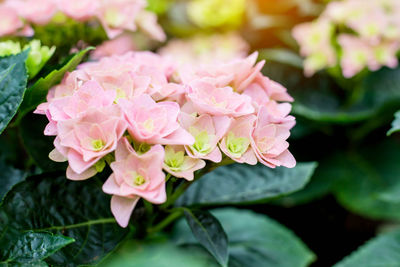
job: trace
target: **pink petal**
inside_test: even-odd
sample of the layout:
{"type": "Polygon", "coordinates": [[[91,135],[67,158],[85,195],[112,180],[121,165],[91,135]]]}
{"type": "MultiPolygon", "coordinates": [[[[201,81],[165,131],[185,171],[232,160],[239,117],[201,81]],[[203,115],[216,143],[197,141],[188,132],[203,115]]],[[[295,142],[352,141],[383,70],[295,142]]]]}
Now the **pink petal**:
{"type": "Polygon", "coordinates": [[[120,226],[124,228],[128,225],[130,217],[139,199],[139,197],[128,198],[116,196],[114,195],[111,199],[111,210],[117,222],[120,226]]]}

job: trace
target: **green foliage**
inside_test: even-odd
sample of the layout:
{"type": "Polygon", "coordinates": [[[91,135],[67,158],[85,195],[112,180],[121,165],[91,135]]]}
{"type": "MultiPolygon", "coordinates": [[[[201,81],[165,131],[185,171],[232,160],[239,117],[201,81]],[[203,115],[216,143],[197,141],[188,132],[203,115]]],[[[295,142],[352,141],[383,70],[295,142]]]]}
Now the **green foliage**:
{"type": "Polygon", "coordinates": [[[4,130],[16,113],[23,99],[26,87],[28,77],[25,64],[26,58],[27,60],[28,51],[25,51],[19,54],[6,57],[0,58],[0,134],[4,130]]]}
{"type": "Polygon", "coordinates": [[[53,173],[32,177],[17,185],[6,195],[0,208],[0,232],[4,234],[0,238],[0,252],[5,253],[10,253],[7,247],[14,243],[14,238],[28,231],[45,231],[75,239],[74,243],[57,252],[46,259],[49,264],[59,266],[71,266],[96,264],[106,255],[115,248],[127,233],[127,229],[122,229],[116,224],[109,207],[110,197],[102,192],[99,177],[94,177],[88,181],[78,182],[67,180],[64,175],[59,176],[53,173]]]}
{"type": "Polygon", "coordinates": [[[10,266],[24,266],[28,265],[30,266],[43,265],[47,265],[42,260],[53,254],[57,251],[66,246],[74,242],[74,239],[70,238],[60,235],[54,235],[50,233],[43,233],[45,232],[37,233],[28,230],[28,232],[22,233],[14,238],[7,248],[3,250],[3,253],[1,253],[1,257],[2,263],[6,264],[10,266]]]}
{"type": "Polygon", "coordinates": [[[292,50],[275,48],[273,49],[263,49],[259,51],[259,58],[265,60],[268,65],[270,61],[277,62],[301,69],[303,68],[303,59],[297,54],[291,51],[292,50]]]}
{"type": "MultiPolygon", "coordinates": [[[[225,230],[229,238],[229,267],[236,267],[243,266],[254,267],[260,266],[271,267],[279,266],[282,267],[293,267],[308,266],[315,258],[312,252],[290,231],[278,223],[263,215],[259,215],[247,210],[239,210],[230,208],[213,210],[211,213],[218,219],[225,230]]],[[[173,238],[178,245],[191,246],[198,244],[191,232],[187,224],[181,220],[176,225],[173,231],[173,238]]]]}
{"type": "Polygon", "coordinates": [[[277,197],[288,194],[301,189],[307,184],[316,167],[316,163],[298,163],[296,167],[291,169],[280,167],[272,169],[260,164],[255,166],[240,164],[236,164],[229,166],[220,167],[206,175],[196,182],[178,199],[177,204],[181,206],[202,205],[215,205],[232,204],[255,203],[262,203],[277,197]]]}
{"type": "Polygon", "coordinates": [[[39,104],[45,101],[48,91],[52,87],[60,82],[66,73],[74,70],[77,66],[83,59],[88,52],[94,48],[90,47],[72,56],[63,64],[61,68],[54,70],[45,77],[40,78],[33,86],[27,89],[20,111],[19,118],[20,119],[29,112],[36,108],[38,104],[39,104]]]}
{"type": "Polygon", "coordinates": [[[2,160],[0,160],[0,202],[6,194],[13,186],[22,181],[26,178],[27,174],[27,173],[21,170],[15,168],[6,164],[6,162],[2,160]]]}
{"type": "Polygon", "coordinates": [[[201,245],[209,251],[214,257],[221,266],[227,266],[228,260],[228,239],[226,234],[219,221],[211,214],[207,211],[197,210],[193,210],[185,209],[184,213],[188,224],[193,234],[201,245]]]}
{"type": "Polygon", "coordinates": [[[378,267],[383,266],[388,267],[392,267],[399,266],[400,260],[400,231],[398,230],[384,234],[383,234],[369,241],[354,252],[349,256],[345,258],[334,266],[335,267],[378,267]]]}
{"type": "Polygon", "coordinates": [[[398,141],[388,140],[386,142],[361,149],[357,152],[339,153],[330,158],[331,164],[318,174],[325,177],[322,179],[334,180],[335,184],[333,188],[335,194],[339,202],[353,212],[372,218],[379,219],[400,220],[400,216],[399,212],[400,206],[400,202],[395,202],[396,198],[399,199],[395,194],[400,191],[400,167],[398,160],[400,157],[400,145],[398,141]]]}
{"type": "Polygon", "coordinates": [[[293,106],[293,114],[307,119],[313,122],[335,124],[350,124],[375,119],[379,125],[386,122],[396,109],[400,109],[400,68],[392,69],[384,68],[376,72],[370,73],[352,80],[347,80],[335,79],[323,72],[317,74],[311,78],[305,78],[300,68],[290,66],[294,64],[283,64],[281,59],[266,63],[263,73],[272,79],[278,81],[288,88],[290,94],[295,98],[295,102],[293,106]]]}
{"type": "Polygon", "coordinates": [[[400,111],[397,111],[395,114],[395,119],[392,123],[392,128],[388,131],[387,135],[391,135],[396,132],[400,131],[400,111]]]}
{"type": "Polygon", "coordinates": [[[218,265],[215,261],[204,249],[195,247],[180,247],[171,242],[169,242],[164,238],[160,238],[156,239],[152,239],[140,242],[131,240],[123,244],[114,254],[98,266],[101,267],[172,267],[217,267],[218,265]]]}
{"type": "Polygon", "coordinates": [[[26,151],[32,158],[34,162],[41,170],[46,171],[50,171],[61,170],[65,171],[67,167],[67,163],[61,163],[55,162],[50,159],[48,155],[54,148],[53,142],[54,138],[53,136],[45,136],[44,131],[45,127],[48,122],[46,116],[29,113],[21,120],[20,127],[20,134],[24,147],[26,151]]]}

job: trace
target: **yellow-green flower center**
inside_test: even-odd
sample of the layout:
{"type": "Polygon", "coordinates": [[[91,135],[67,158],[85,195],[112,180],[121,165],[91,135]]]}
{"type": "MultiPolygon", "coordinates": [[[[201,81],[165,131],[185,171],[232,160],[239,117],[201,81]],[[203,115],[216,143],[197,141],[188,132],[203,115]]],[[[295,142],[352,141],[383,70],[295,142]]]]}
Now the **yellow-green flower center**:
{"type": "Polygon", "coordinates": [[[195,138],[195,143],[190,147],[199,153],[202,154],[207,154],[212,151],[211,150],[212,148],[210,144],[210,137],[206,130],[200,131],[193,127],[192,126],[189,130],[189,131],[195,138]]]}
{"type": "Polygon", "coordinates": [[[101,139],[94,139],[96,140],[92,140],[92,147],[93,151],[99,151],[103,149],[105,144],[104,143],[101,139]]]}
{"type": "Polygon", "coordinates": [[[167,146],[166,145],[165,152],[165,157],[164,161],[167,166],[173,171],[177,172],[182,170],[182,165],[184,164],[185,160],[185,153],[182,151],[175,152],[171,147],[167,146]]]}
{"type": "Polygon", "coordinates": [[[145,178],[141,175],[134,171],[131,174],[131,175],[133,179],[133,184],[136,186],[140,186],[144,184],[146,182],[145,178]]]}
{"type": "Polygon", "coordinates": [[[227,150],[231,153],[233,157],[238,158],[240,158],[247,150],[250,144],[250,142],[248,138],[242,137],[236,137],[234,133],[233,132],[229,132],[227,137],[226,140],[226,144],[227,150]]]}
{"type": "Polygon", "coordinates": [[[142,124],[146,131],[149,132],[153,132],[154,128],[154,121],[151,119],[146,120],[143,124],[142,124]]]}

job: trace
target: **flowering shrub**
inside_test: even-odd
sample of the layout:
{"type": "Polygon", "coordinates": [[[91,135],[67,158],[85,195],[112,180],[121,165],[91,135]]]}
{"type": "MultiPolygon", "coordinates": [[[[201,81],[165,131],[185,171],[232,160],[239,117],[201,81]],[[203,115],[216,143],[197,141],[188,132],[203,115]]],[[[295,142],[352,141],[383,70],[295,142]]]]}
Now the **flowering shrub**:
{"type": "Polygon", "coordinates": [[[396,132],[400,132],[400,112],[396,112],[392,127],[388,132],[394,112],[400,109],[400,69],[397,65],[399,6],[396,1],[259,0],[116,0],[74,1],[54,0],[0,0],[0,265],[9,266],[241,266],[304,267],[309,265],[351,267],[395,266],[400,260],[396,249],[400,244],[396,223],[399,219],[400,147],[396,132]],[[342,258],[383,229],[388,232],[372,240],[348,257],[342,258]],[[304,64],[291,35],[293,24],[310,21],[292,30],[305,59],[304,64]],[[339,248],[332,253],[332,244],[339,248]]]}
{"type": "Polygon", "coordinates": [[[335,1],[328,4],[324,12],[315,21],[302,24],[294,28],[293,33],[294,37],[300,45],[300,49],[302,56],[306,57],[304,64],[305,68],[305,75],[310,76],[322,69],[335,66],[340,63],[343,74],[346,78],[352,77],[360,72],[365,68],[375,71],[384,66],[395,68],[398,64],[396,53],[400,50],[400,22],[398,15],[400,8],[399,2],[395,0],[380,1],[370,0],[346,0],[337,2],[335,1]]]}
{"type": "Polygon", "coordinates": [[[111,209],[119,224],[126,228],[130,215],[140,197],[158,205],[166,201],[166,181],[163,169],[170,175],[190,181],[194,179],[194,172],[207,166],[205,160],[219,164],[223,159],[222,153],[233,161],[254,165],[258,162],[272,168],[278,166],[295,167],[295,160],[289,151],[287,139],[295,122],[293,117],[288,115],[292,105],[280,101],[292,101],[285,88],[261,74],[262,62],[255,65],[257,54],[241,59],[181,69],[159,55],[147,52],[136,52],[118,56],[106,57],[97,62],[90,62],[80,65],[77,70],[66,75],[61,83],[50,90],[46,101],[36,109],[36,113],[46,115],[50,121],[45,130],[46,135],[56,136],[54,143],[55,147],[49,157],[55,161],[68,161],[67,178],[74,180],[87,179],[102,171],[107,163],[114,172],[102,187],[105,193],[112,194],[111,209]]]}

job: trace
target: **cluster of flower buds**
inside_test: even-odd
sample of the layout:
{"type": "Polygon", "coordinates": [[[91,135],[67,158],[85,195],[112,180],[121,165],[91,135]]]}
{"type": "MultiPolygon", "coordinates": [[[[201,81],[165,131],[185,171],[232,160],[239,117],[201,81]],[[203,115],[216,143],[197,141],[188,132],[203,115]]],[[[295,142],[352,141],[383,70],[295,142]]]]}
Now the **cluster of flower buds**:
{"type": "Polygon", "coordinates": [[[226,158],[241,163],[254,165],[259,162],[272,168],[279,166],[294,167],[296,162],[289,150],[287,140],[296,118],[288,115],[291,109],[291,99],[284,87],[261,74],[264,61],[256,64],[257,52],[246,58],[239,58],[228,61],[198,66],[175,66],[168,58],[149,52],[130,52],[123,55],[102,58],[98,61],[81,64],[78,69],[68,74],[61,83],[50,90],[46,102],[40,105],[35,112],[46,115],[49,121],[45,131],[46,135],[56,136],[54,143],[55,149],[48,155],[55,161],[68,161],[67,178],[74,180],[89,179],[109,164],[113,172],[103,187],[104,192],[112,195],[111,210],[119,224],[125,227],[138,200],[142,198],[152,203],[159,204],[166,201],[166,173],[190,181],[194,180],[194,172],[205,167],[208,162],[219,163],[226,158]]]}
{"type": "Polygon", "coordinates": [[[21,48],[21,44],[18,42],[14,42],[9,40],[9,41],[0,42],[0,57],[15,55],[25,50],[29,49],[29,53],[26,62],[26,66],[29,77],[31,79],[35,77],[45,65],[52,56],[56,49],[54,46],[50,48],[46,46],[41,45],[40,40],[33,40],[21,48]]]}
{"type": "Polygon", "coordinates": [[[310,76],[322,69],[340,64],[344,77],[350,78],[357,74],[367,67],[374,72],[384,66],[395,68],[398,64],[397,53],[400,49],[400,19],[398,15],[400,11],[400,1],[396,0],[344,0],[346,1],[330,2],[320,17],[313,22],[301,24],[294,28],[293,35],[300,45],[301,49],[301,53],[305,58],[305,75],[310,76]]]}
{"type": "Polygon", "coordinates": [[[0,27],[0,36],[15,35],[30,36],[35,33],[30,25],[45,25],[49,23],[63,21],[64,18],[70,18],[74,20],[83,22],[95,20],[100,22],[110,39],[114,38],[125,31],[136,31],[138,27],[150,35],[157,40],[163,41],[166,38],[164,33],[157,23],[156,15],[146,10],[147,0],[47,0],[6,0],[0,4],[0,16],[1,20],[0,27]]]}

